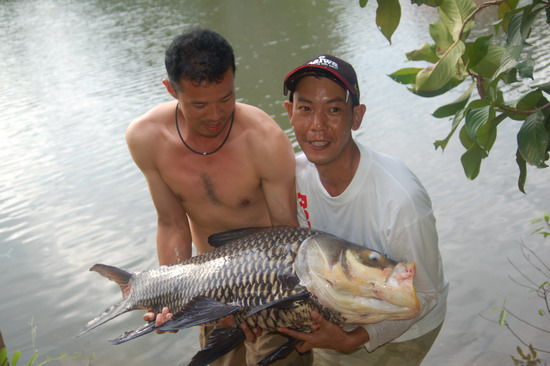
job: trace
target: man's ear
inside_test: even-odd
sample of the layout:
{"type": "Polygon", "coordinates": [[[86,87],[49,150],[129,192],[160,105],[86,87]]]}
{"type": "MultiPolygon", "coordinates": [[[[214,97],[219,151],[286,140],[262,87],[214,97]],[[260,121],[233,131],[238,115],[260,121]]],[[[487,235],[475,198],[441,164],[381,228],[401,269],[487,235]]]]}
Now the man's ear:
{"type": "Polygon", "coordinates": [[[171,83],[168,79],[163,79],[162,82],[166,88],[168,92],[173,98],[178,99],[177,96],[177,94],[174,88],[171,83]]]}
{"type": "Polygon", "coordinates": [[[293,103],[287,100],[284,102],[284,106],[287,112],[289,119],[292,119],[293,105],[293,103]]]}
{"type": "Polygon", "coordinates": [[[362,121],[362,120],[366,111],[366,107],[364,104],[360,104],[360,105],[353,107],[353,119],[352,130],[357,131],[361,125],[362,121]]]}

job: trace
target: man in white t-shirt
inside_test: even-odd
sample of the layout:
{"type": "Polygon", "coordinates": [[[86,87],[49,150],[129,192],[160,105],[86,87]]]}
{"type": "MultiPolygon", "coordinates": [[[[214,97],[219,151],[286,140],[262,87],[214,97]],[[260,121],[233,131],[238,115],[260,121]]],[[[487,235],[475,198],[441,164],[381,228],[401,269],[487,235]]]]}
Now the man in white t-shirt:
{"type": "Polygon", "coordinates": [[[321,55],[290,72],[284,81],[285,94],[291,93],[285,105],[303,154],[297,155],[296,182],[299,221],[301,225],[325,231],[380,252],[395,260],[417,262],[414,283],[421,305],[421,315],[411,320],[388,321],[347,329],[327,321],[316,313],[312,314],[315,323],[311,333],[302,333],[286,329],[280,331],[304,341],[297,349],[303,351],[314,348],[315,365],[419,365],[431,347],[441,328],[445,316],[448,285],[444,275],[438,244],[438,238],[430,198],[416,176],[400,161],[367,148],[353,139],[352,132],[360,127],[366,108],[359,100],[359,89],[355,71],[349,63],[330,55],[321,55]]]}

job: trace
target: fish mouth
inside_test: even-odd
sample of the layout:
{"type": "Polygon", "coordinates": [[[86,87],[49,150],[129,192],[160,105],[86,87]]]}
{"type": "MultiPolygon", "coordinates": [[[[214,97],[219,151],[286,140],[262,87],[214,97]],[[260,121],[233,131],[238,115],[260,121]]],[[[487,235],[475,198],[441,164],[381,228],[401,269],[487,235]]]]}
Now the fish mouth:
{"type": "Polygon", "coordinates": [[[295,269],[302,285],[318,299],[321,304],[341,313],[350,323],[363,324],[386,320],[410,319],[419,314],[420,306],[413,284],[413,279],[415,271],[415,262],[405,263],[392,261],[379,253],[350,243],[329,235],[316,235],[305,240],[299,248],[295,265],[295,269]]]}

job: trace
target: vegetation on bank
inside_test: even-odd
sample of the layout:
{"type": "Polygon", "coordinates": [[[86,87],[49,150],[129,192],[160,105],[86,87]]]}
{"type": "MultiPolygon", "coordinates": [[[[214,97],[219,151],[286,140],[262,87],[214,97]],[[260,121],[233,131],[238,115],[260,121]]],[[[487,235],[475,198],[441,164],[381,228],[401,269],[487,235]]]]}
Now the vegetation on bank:
{"type": "MultiPolygon", "coordinates": [[[[474,180],[480,172],[482,160],[487,157],[497,138],[497,130],[503,121],[516,121],[521,124],[517,137],[516,161],[519,169],[518,187],[524,194],[528,164],[542,169],[548,167],[550,144],[550,103],[546,96],[550,93],[550,80],[533,83],[535,64],[528,51],[530,33],[541,31],[533,25],[542,18],[550,26],[550,0],[503,0],[481,1],[463,0],[411,0],[412,5],[436,7],[439,15],[439,20],[429,26],[428,30],[433,42],[424,44],[417,49],[405,54],[409,61],[421,61],[429,65],[422,67],[412,67],[400,69],[389,75],[393,80],[406,85],[411,92],[422,97],[433,97],[441,95],[465,82],[464,92],[458,99],[435,110],[433,116],[437,118],[451,118],[450,133],[443,139],[435,141],[435,148],[444,150],[452,136],[457,132],[465,151],[460,160],[466,176],[474,180]],[[478,34],[472,31],[476,17],[481,13],[493,10],[498,20],[489,34],[478,34]],[[517,99],[517,89],[510,94],[510,86],[522,86],[521,96],[517,99]]],[[[390,41],[399,24],[401,15],[400,0],[377,0],[376,23],[381,32],[390,41]]],[[[369,0],[358,0],[361,7],[367,7],[369,0]]]]}

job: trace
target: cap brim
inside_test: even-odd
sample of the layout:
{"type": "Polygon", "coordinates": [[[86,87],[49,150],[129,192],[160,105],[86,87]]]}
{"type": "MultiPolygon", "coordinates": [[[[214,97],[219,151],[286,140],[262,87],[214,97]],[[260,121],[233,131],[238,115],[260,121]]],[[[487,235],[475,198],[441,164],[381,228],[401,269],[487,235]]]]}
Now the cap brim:
{"type": "Polygon", "coordinates": [[[288,91],[293,91],[296,83],[300,78],[320,72],[326,73],[330,75],[332,79],[340,84],[345,88],[349,90],[352,94],[356,95],[357,93],[356,89],[351,85],[337,73],[330,68],[319,65],[310,64],[306,64],[299,67],[290,72],[285,78],[284,84],[284,88],[283,92],[285,96],[288,94],[288,91]]]}

